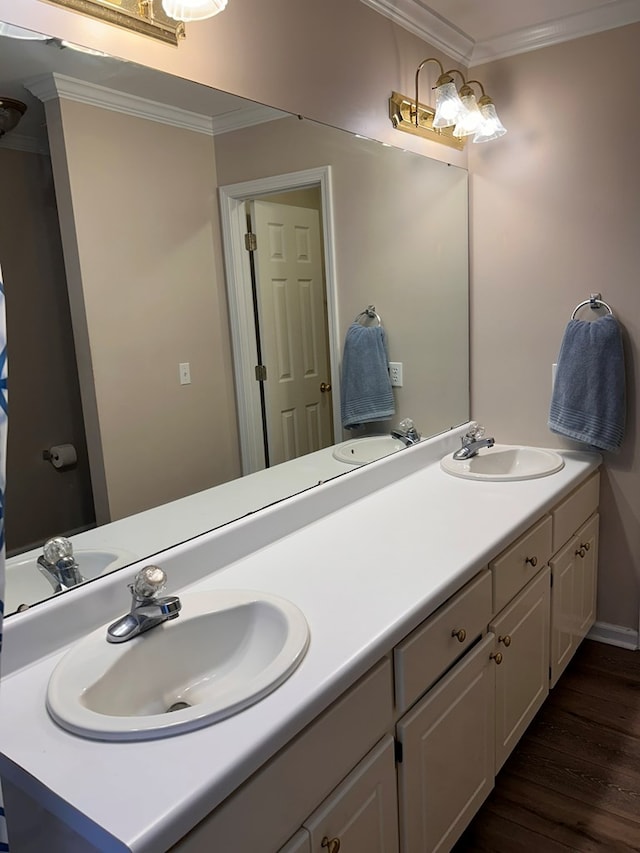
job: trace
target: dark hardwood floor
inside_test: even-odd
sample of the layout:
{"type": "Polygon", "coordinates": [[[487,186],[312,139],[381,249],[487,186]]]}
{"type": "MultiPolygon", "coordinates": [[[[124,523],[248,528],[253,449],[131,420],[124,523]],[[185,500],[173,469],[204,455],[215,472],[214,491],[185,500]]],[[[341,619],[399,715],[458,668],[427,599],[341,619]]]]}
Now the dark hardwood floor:
{"type": "Polygon", "coordinates": [[[621,853],[625,851],[640,851],[640,653],[585,640],[526,733],[497,777],[495,788],[454,849],[454,853],[547,853],[621,853]]]}

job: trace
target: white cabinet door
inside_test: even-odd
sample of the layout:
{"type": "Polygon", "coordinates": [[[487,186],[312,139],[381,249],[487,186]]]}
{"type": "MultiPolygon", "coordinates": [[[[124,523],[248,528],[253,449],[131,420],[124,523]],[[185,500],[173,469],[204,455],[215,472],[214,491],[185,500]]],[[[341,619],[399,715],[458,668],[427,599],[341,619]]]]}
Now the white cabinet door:
{"type": "MultiPolygon", "coordinates": [[[[372,750],[304,823],[304,827],[311,835],[311,853],[337,853],[338,849],[346,853],[398,853],[398,821],[394,742],[392,736],[387,736],[372,750]]],[[[311,766],[305,772],[312,772],[311,766]]]]}
{"type": "Polygon", "coordinates": [[[550,569],[546,566],[499,615],[488,628],[495,634],[497,653],[501,655],[500,662],[496,669],[496,774],[545,700],[549,690],[550,581],[550,569]]]}
{"type": "Polygon", "coordinates": [[[596,513],[576,535],[577,543],[577,552],[575,579],[576,620],[576,648],[595,622],[596,614],[598,550],[599,517],[596,513]]]}
{"type": "Polygon", "coordinates": [[[405,853],[431,853],[449,851],[494,786],[494,711],[496,667],[490,659],[496,638],[490,633],[397,724],[397,736],[402,748],[402,760],[398,766],[401,850],[405,853]]]}

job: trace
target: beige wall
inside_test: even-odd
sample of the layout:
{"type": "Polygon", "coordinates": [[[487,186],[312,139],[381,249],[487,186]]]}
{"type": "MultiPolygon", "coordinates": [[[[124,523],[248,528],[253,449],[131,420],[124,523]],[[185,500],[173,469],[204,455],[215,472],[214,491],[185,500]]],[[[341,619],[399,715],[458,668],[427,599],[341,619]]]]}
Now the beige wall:
{"type": "Polygon", "coordinates": [[[0,150],[0,182],[3,202],[0,206],[0,254],[7,306],[10,416],[7,462],[6,539],[9,553],[41,543],[47,536],[65,531],[80,530],[94,522],[94,516],[77,372],[51,165],[48,157],[35,153],[13,150],[3,146],[0,150]],[[72,443],[76,448],[79,462],[72,468],[57,470],[42,457],[43,450],[60,443],[72,443]]]}
{"type": "Polygon", "coordinates": [[[61,202],[61,225],[75,330],[81,343],[78,352],[88,429],[98,520],[114,520],[239,476],[236,415],[217,209],[213,137],[64,100],[46,105],[56,185],[61,202]],[[178,365],[190,362],[192,384],[180,386],[178,365]]]}
{"type": "Polygon", "coordinates": [[[468,340],[467,173],[421,157],[416,157],[353,137],[331,128],[303,122],[293,117],[216,137],[217,174],[221,185],[329,165],[331,169],[336,281],[341,342],[351,321],[368,305],[374,303],[386,329],[390,361],[403,362],[403,387],[395,389],[396,421],[410,416],[425,435],[431,435],[465,421],[468,416],[468,340]]]}
{"type": "Polygon", "coordinates": [[[510,133],[492,146],[471,146],[472,294],[472,413],[499,441],[554,446],[569,445],[546,428],[551,389],[551,364],[556,362],[563,330],[575,306],[593,292],[601,292],[625,328],[628,381],[628,425],[625,443],[619,455],[606,454],[602,480],[601,563],[598,620],[638,630],[640,563],[640,450],[637,439],[638,422],[637,365],[640,342],[640,168],[637,161],[640,118],[634,99],[640,85],[640,25],[634,25],[511,58],[476,69],[500,107],[510,133]]]}

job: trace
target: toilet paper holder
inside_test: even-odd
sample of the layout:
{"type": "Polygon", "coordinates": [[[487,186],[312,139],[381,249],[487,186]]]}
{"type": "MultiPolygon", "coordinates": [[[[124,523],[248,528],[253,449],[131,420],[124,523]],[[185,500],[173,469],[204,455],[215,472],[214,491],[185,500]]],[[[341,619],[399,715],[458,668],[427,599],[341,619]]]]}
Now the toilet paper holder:
{"type": "Polygon", "coordinates": [[[58,470],[74,467],[77,462],[77,454],[73,444],[63,444],[59,445],[54,445],[49,448],[42,451],[42,457],[44,461],[48,461],[58,470]]]}

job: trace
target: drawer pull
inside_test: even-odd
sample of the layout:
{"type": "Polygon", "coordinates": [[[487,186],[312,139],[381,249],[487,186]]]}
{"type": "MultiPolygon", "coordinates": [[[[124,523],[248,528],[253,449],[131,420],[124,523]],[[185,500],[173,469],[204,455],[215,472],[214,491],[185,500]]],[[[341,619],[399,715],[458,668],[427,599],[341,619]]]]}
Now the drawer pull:
{"type": "Polygon", "coordinates": [[[323,848],[327,848],[328,853],[337,853],[340,849],[340,841],[337,837],[330,839],[325,835],[320,843],[323,848]]]}
{"type": "Polygon", "coordinates": [[[467,634],[466,633],[466,629],[462,628],[457,630],[453,629],[451,633],[452,638],[455,637],[461,643],[465,642],[467,634]]]}
{"type": "Polygon", "coordinates": [[[495,653],[491,653],[490,655],[490,659],[494,660],[497,665],[501,664],[503,660],[503,656],[501,652],[497,652],[495,653]]]}
{"type": "Polygon", "coordinates": [[[538,560],[536,556],[532,556],[534,557],[528,557],[525,559],[525,563],[530,565],[535,568],[538,564],[538,560]]]}
{"type": "Polygon", "coordinates": [[[498,638],[498,642],[502,642],[503,643],[505,647],[509,647],[512,641],[511,636],[507,634],[508,635],[500,636],[498,638]]]}
{"type": "Polygon", "coordinates": [[[575,556],[579,556],[583,559],[585,557],[586,553],[584,546],[582,546],[577,550],[575,552],[575,556]]]}

